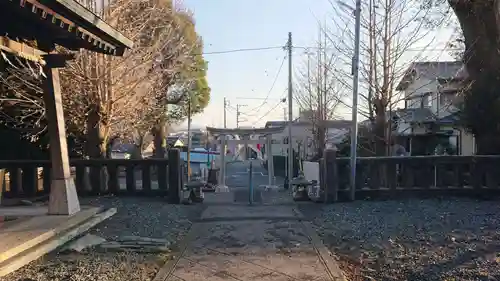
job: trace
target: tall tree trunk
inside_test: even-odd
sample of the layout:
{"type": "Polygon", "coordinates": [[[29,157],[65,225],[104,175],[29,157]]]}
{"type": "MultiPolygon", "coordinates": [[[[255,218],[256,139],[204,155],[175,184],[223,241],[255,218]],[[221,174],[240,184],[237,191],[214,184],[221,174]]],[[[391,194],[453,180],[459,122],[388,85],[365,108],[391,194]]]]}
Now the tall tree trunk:
{"type": "Polygon", "coordinates": [[[120,137],[116,135],[111,137],[110,137],[108,141],[107,140],[106,148],[105,152],[106,158],[110,159],[111,157],[111,153],[114,145],[117,140],[119,140],[120,137]]]}
{"type": "Polygon", "coordinates": [[[375,98],[373,103],[375,112],[374,128],[373,133],[374,140],[373,140],[375,147],[375,154],[378,156],[385,156],[387,151],[386,149],[387,145],[386,140],[386,128],[387,120],[385,102],[380,98],[375,98]]]}
{"type": "Polygon", "coordinates": [[[166,119],[163,117],[161,117],[157,124],[154,126],[152,130],[152,134],[154,138],[154,158],[163,158],[165,157],[166,149],[166,133],[165,129],[166,123],[166,119]]]}
{"type": "MultiPolygon", "coordinates": [[[[105,125],[103,115],[98,105],[93,105],[88,113],[87,122],[87,134],[86,153],[89,158],[94,159],[101,159],[106,157],[106,151],[107,145],[105,133],[105,125]]],[[[90,184],[94,187],[99,186],[99,189],[102,190],[106,188],[107,182],[106,170],[102,167],[94,167],[90,169],[90,184]]]]}
{"type": "Polygon", "coordinates": [[[500,55],[498,51],[500,46],[500,1],[486,0],[482,1],[462,0],[447,0],[458,18],[464,37],[466,50],[463,59],[469,75],[469,79],[472,83],[465,97],[464,116],[465,125],[472,131],[476,138],[477,154],[500,154],[500,95],[498,91],[500,87],[500,55]]]}
{"type": "Polygon", "coordinates": [[[93,105],[89,111],[87,121],[87,145],[86,149],[87,151],[87,155],[91,158],[104,158],[106,154],[106,145],[105,126],[102,113],[98,105],[93,105]]]}
{"type": "Polygon", "coordinates": [[[325,122],[322,120],[319,121],[317,128],[317,140],[316,140],[318,144],[317,150],[317,154],[319,158],[322,158],[323,156],[323,152],[325,148],[325,141],[326,135],[325,122]]]}

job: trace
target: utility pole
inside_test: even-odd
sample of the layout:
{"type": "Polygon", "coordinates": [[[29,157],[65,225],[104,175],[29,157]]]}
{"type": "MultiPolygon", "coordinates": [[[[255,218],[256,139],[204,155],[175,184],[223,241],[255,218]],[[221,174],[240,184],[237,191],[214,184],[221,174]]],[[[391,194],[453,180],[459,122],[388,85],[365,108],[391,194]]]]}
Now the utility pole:
{"type": "Polygon", "coordinates": [[[317,90],[317,115],[315,131],[315,140],[317,148],[317,155],[321,157],[325,148],[323,139],[324,137],[324,129],[323,110],[324,112],[323,95],[324,95],[322,86],[325,79],[323,69],[327,59],[323,57],[323,48],[322,42],[323,32],[320,24],[318,24],[318,38],[317,61],[318,59],[317,68],[318,77],[316,86],[317,90]]]}
{"type": "Polygon", "coordinates": [[[236,107],[236,127],[239,128],[239,124],[241,121],[239,117],[241,114],[240,108],[246,106],[246,105],[237,104],[236,107]]]}
{"type": "Polygon", "coordinates": [[[223,114],[224,122],[224,128],[227,128],[226,117],[227,104],[228,106],[229,104],[226,99],[226,97],[224,97],[224,110],[223,114]]]}
{"type": "Polygon", "coordinates": [[[356,0],[355,15],[355,27],[354,50],[354,54],[352,64],[353,86],[353,96],[352,98],[353,102],[352,107],[352,126],[351,130],[350,165],[351,170],[350,173],[350,199],[355,200],[356,180],[357,147],[358,126],[357,122],[358,104],[359,61],[360,49],[360,35],[361,13],[361,0],[356,0]]]}
{"type": "Polygon", "coordinates": [[[284,115],[283,114],[284,121],[287,121],[287,109],[285,106],[283,109],[283,113],[284,115]]]}
{"type": "Polygon", "coordinates": [[[292,72],[292,51],[293,47],[292,42],[292,34],[290,31],[288,34],[287,50],[288,48],[288,183],[290,183],[293,176],[293,147],[292,136],[293,108],[292,110],[293,105],[292,72]]]}

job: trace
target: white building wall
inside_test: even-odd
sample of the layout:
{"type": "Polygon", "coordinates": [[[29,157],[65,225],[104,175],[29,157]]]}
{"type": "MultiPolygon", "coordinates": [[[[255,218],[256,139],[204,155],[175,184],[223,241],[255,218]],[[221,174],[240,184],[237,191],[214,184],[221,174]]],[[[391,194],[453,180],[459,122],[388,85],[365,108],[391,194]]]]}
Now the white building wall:
{"type": "MultiPolygon", "coordinates": [[[[413,81],[404,92],[405,98],[414,98],[407,101],[407,108],[421,108],[421,98],[424,94],[431,93],[428,98],[430,99],[431,106],[429,108],[431,112],[440,118],[445,117],[457,111],[458,108],[448,103],[443,105],[440,101],[440,92],[445,91],[451,91],[458,90],[460,86],[459,83],[455,82],[444,84],[440,84],[436,78],[428,78],[424,76],[419,76],[413,81]]],[[[474,137],[466,132],[462,129],[458,130],[454,130],[460,137],[460,146],[461,144],[460,153],[462,155],[473,155],[475,152],[475,144],[474,137]]],[[[418,126],[411,128],[409,123],[403,122],[399,124],[398,133],[403,134],[408,134],[413,132],[415,134],[424,133],[426,130],[422,127],[418,126]]]]}
{"type": "MultiPolygon", "coordinates": [[[[303,146],[308,144],[308,138],[312,138],[312,126],[305,126],[299,125],[301,126],[292,126],[292,143],[295,150],[298,148],[297,141],[301,141],[303,146]]],[[[288,135],[288,127],[285,128],[281,133],[277,134],[273,134],[272,138],[273,140],[273,148],[272,146],[273,155],[285,155],[288,148],[288,144],[284,144],[284,140],[288,135]]]]}
{"type": "MultiPolygon", "coordinates": [[[[298,125],[292,126],[292,142],[294,150],[298,151],[298,142],[300,142],[301,149],[301,155],[306,156],[311,156],[315,153],[313,145],[309,146],[312,142],[313,138],[312,131],[312,126],[300,124],[302,125],[298,125]]],[[[273,148],[272,146],[273,155],[287,155],[288,144],[283,143],[284,139],[288,137],[288,127],[284,127],[286,128],[279,134],[273,134],[272,138],[273,140],[273,148]]],[[[337,143],[341,142],[349,131],[348,129],[327,128],[326,137],[328,142],[337,143]]]]}
{"type": "Polygon", "coordinates": [[[438,88],[437,88],[439,84],[437,80],[438,79],[430,79],[423,76],[419,77],[418,77],[412,82],[414,83],[409,84],[407,89],[405,91],[405,98],[409,98],[422,95],[423,93],[436,92],[438,88]]]}

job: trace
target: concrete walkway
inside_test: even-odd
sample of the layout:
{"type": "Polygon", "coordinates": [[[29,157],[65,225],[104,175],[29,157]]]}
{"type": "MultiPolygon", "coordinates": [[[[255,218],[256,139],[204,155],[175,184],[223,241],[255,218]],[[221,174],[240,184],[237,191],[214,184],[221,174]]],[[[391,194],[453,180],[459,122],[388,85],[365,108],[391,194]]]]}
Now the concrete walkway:
{"type": "Polygon", "coordinates": [[[254,165],[255,175],[253,179],[254,189],[254,204],[249,205],[248,172],[248,163],[240,163],[228,166],[228,177],[226,182],[229,187],[230,193],[207,193],[204,202],[207,206],[200,218],[195,222],[181,246],[176,259],[166,264],[160,271],[154,281],[219,281],[223,280],[242,281],[320,281],[345,280],[342,275],[338,266],[320,240],[312,227],[298,210],[289,192],[279,191],[265,191],[263,187],[267,182],[266,171],[258,165],[254,165]]]}
{"type": "Polygon", "coordinates": [[[203,213],[200,220],[192,228],[185,248],[181,253],[178,259],[163,270],[164,274],[163,280],[174,281],[210,281],[231,280],[290,281],[294,280],[311,281],[344,280],[338,268],[329,256],[325,257],[321,255],[323,245],[315,239],[308,228],[307,223],[301,222],[302,216],[291,206],[261,206],[229,205],[225,206],[209,206],[203,213]]]}

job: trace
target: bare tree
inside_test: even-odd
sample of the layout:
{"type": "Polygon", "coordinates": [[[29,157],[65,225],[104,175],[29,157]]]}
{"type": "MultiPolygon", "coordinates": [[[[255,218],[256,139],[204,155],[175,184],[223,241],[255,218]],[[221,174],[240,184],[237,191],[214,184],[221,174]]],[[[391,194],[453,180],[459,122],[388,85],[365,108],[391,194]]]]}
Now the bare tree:
{"type": "Polygon", "coordinates": [[[322,36],[323,30],[320,28],[320,34],[316,51],[309,48],[305,49],[306,60],[296,74],[295,97],[296,101],[299,106],[301,111],[307,111],[308,120],[312,125],[312,133],[314,137],[312,144],[317,154],[320,158],[325,147],[325,143],[327,128],[325,121],[339,118],[338,109],[343,105],[342,101],[347,92],[342,89],[343,86],[336,82],[335,74],[331,73],[337,60],[337,56],[329,50],[326,41],[326,36],[322,36]]]}
{"type": "Polygon", "coordinates": [[[42,93],[41,80],[43,77],[42,67],[39,63],[14,56],[8,56],[8,54],[1,52],[0,63],[0,100],[0,123],[5,126],[19,130],[22,135],[33,141],[37,139],[39,135],[46,131],[46,127],[43,117],[45,113],[44,103],[42,93]]]}
{"type": "MultiPolygon", "coordinates": [[[[427,50],[435,41],[435,37],[425,25],[429,10],[420,9],[421,2],[416,0],[370,0],[363,4],[361,24],[360,63],[360,104],[359,113],[371,121],[374,135],[374,150],[377,155],[386,155],[390,144],[391,130],[388,118],[395,109],[400,106],[406,96],[395,88],[413,62],[428,58],[427,50]]],[[[354,6],[344,2],[330,2],[335,15],[332,19],[333,25],[327,33],[328,39],[335,51],[340,56],[331,73],[336,73],[336,79],[343,84],[344,89],[351,89],[351,60],[353,53],[354,34],[351,28],[354,24],[354,19],[352,15],[354,6]]],[[[450,20],[450,16],[442,19],[442,22],[450,20]]]]}
{"type": "Polygon", "coordinates": [[[81,51],[75,60],[63,72],[64,103],[67,112],[79,112],[80,114],[71,119],[75,128],[85,128],[87,155],[93,158],[105,156],[109,137],[113,134],[131,134],[139,128],[151,126],[151,122],[164,113],[164,106],[169,87],[174,84],[177,73],[183,68],[194,47],[192,43],[187,41],[183,32],[183,27],[177,16],[178,11],[174,10],[171,1],[149,1],[115,0],[102,11],[102,17],[135,42],[134,48],[122,57],[112,57],[81,51]]]}

